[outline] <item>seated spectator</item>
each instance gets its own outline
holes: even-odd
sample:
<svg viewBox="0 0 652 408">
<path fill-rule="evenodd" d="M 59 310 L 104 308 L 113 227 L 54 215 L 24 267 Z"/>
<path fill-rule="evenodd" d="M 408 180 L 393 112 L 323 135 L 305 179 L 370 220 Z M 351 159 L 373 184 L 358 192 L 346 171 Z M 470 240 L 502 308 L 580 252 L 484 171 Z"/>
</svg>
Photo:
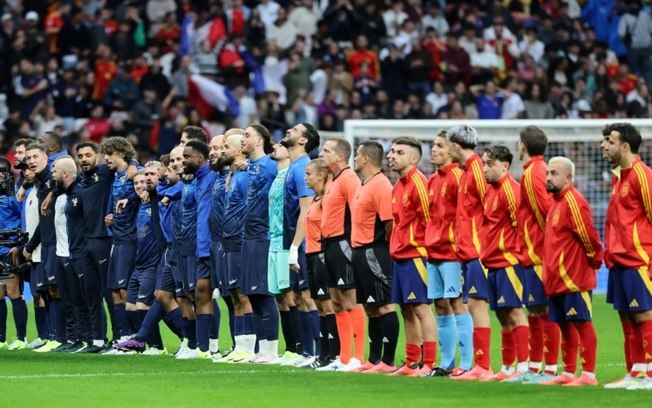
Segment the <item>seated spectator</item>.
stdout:
<svg viewBox="0 0 652 408">
<path fill-rule="evenodd" d="M 421 31 L 423 35 L 426 31 L 426 29 L 430 27 L 434 28 L 438 35 L 443 39 L 449 30 L 449 25 L 445 18 L 442 14 L 440 10 L 439 5 L 435 2 L 431 2 L 427 10 L 427 14 L 424 15 L 421 20 Z"/>
<path fill-rule="evenodd" d="M 547 94 L 540 84 L 535 82 L 533 83 L 528 83 L 525 95 L 525 99 L 523 102 L 525 109 L 525 117 L 529 119 L 554 119 L 554 111 L 552 105 L 548 99 Z"/>
<path fill-rule="evenodd" d="M 518 85 L 516 78 L 507 78 L 504 82 L 504 88 L 503 92 L 504 100 L 501 109 L 501 119 L 520 119 L 524 117 L 525 109 L 522 98 L 517 91 Z"/>
<path fill-rule="evenodd" d="M 404 7 L 402 0 L 393 0 L 391 4 L 391 8 L 382 13 L 388 37 L 391 38 L 396 36 L 400 28 L 404 22 L 408 19 L 408 15 L 403 11 Z"/>
<path fill-rule="evenodd" d="M 278 8 L 277 17 L 274 23 L 266 25 L 266 39 L 269 41 L 275 41 L 280 50 L 284 51 L 290 48 L 295 42 L 298 33 L 296 28 L 292 22 L 288 20 L 286 10 L 283 8 Z"/>
<path fill-rule="evenodd" d="M 432 90 L 426 97 L 426 102 L 431 105 L 433 112 L 437 112 L 441 107 L 447 104 L 447 96 L 444 90 L 442 83 L 438 81 L 433 84 Z"/>
<path fill-rule="evenodd" d="M 476 38 L 476 46 L 474 52 L 470 54 L 470 63 L 472 71 L 472 78 L 471 83 L 476 84 L 483 84 L 497 76 L 499 67 L 499 60 L 494 50 L 486 46 L 484 39 L 480 38 Z"/>
</svg>

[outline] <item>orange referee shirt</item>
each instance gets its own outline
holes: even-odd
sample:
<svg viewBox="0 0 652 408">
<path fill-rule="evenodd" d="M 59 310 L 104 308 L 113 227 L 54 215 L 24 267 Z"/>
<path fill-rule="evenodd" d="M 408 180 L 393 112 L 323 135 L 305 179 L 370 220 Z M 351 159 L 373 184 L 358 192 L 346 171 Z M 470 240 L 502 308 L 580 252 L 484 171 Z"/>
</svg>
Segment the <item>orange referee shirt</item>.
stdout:
<svg viewBox="0 0 652 408">
<path fill-rule="evenodd" d="M 306 254 L 318 253 L 322 251 L 321 242 L 321 230 L 322 208 L 321 199 L 316 201 L 314 198 L 306 214 L 305 221 Z"/>
<path fill-rule="evenodd" d="M 517 210 L 519 203 L 520 187 L 508 172 L 496 183 L 491 184 L 485 199 L 486 204 L 480 232 L 481 251 L 480 260 L 487 269 L 497 269 L 517 265 L 519 262 L 517 258 L 519 247 L 517 235 Z"/>
<path fill-rule="evenodd" d="M 546 188 L 546 176 L 547 166 L 542 156 L 535 156 L 525 163 L 520 185 L 520 204 L 518 208 L 518 228 L 521 250 L 519 259 L 522 266 L 527 267 L 542 264 L 546 219 L 552 201 L 552 197 Z"/>
<path fill-rule="evenodd" d="M 453 163 L 437 170 L 430 178 L 428 184 L 428 191 L 430 219 L 426 227 L 425 241 L 429 260 L 444 261 L 450 261 L 457 260 L 455 230 L 458 195 L 460 183 L 463 173 L 457 163 Z"/>
<path fill-rule="evenodd" d="M 482 162 L 480 156 L 473 154 L 462 167 L 464 173 L 460 181 L 460 187 L 458 196 L 456 216 L 455 235 L 457 242 L 457 251 L 459 260 L 464 262 L 479 258 L 480 248 L 479 230 L 481 226 L 485 203 L 485 197 L 488 187 L 484 175 Z"/>
<path fill-rule="evenodd" d="M 384 222 L 392 219 L 392 185 L 389 179 L 383 174 L 379 172 L 364 183 L 362 183 L 355 194 L 351 208 L 352 223 L 351 238 L 352 247 L 355 248 L 379 242 L 386 242 L 386 234 Z"/>
<path fill-rule="evenodd" d="M 545 234 L 544 259 L 544 290 L 548 296 L 552 296 L 572 292 L 580 292 L 592 290 L 596 287 L 596 275 L 595 270 L 600 267 L 602 260 L 602 247 L 597 233 L 592 222 L 592 215 L 588 201 L 572 186 L 570 186 L 554 196 L 554 200 L 547 219 Z"/>
<path fill-rule="evenodd" d="M 351 231 L 351 207 L 357 190 L 360 185 L 360 180 L 353 170 L 349 167 L 345 168 L 327 184 L 325 193 L 322 202 L 323 215 L 321 224 L 322 238 L 335 238 L 344 237 L 349 238 Z"/>
<path fill-rule="evenodd" d="M 397 260 L 405 260 L 427 256 L 425 245 L 425 228 L 430 219 L 428 199 L 426 185 L 427 181 L 424 175 L 416 168 L 412 168 L 405 176 L 400 178 L 395 184 L 392 195 L 392 210 L 394 221 L 390 242 L 390 255 Z"/>
</svg>

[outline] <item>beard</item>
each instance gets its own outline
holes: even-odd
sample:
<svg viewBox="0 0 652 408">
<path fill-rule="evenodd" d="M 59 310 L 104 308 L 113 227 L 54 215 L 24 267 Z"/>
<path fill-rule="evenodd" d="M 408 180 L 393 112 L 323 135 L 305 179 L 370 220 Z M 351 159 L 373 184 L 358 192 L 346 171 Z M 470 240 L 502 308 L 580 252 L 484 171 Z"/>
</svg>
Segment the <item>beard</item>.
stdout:
<svg viewBox="0 0 652 408">
<path fill-rule="evenodd" d="M 221 159 L 221 163 L 223 167 L 229 166 L 233 164 L 235 160 L 235 157 L 222 156 Z"/>
<path fill-rule="evenodd" d="M 218 159 L 213 162 L 214 161 L 211 161 L 210 168 L 212 171 L 219 171 L 223 169 L 223 168 L 227 166 L 224 162 L 224 161 L 223 157 L 219 157 Z"/>
<path fill-rule="evenodd" d="M 287 149 L 296 146 L 297 142 L 298 141 L 286 138 L 283 138 L 280 142 L 280 144 L 284 146 Z"/>
</svg>

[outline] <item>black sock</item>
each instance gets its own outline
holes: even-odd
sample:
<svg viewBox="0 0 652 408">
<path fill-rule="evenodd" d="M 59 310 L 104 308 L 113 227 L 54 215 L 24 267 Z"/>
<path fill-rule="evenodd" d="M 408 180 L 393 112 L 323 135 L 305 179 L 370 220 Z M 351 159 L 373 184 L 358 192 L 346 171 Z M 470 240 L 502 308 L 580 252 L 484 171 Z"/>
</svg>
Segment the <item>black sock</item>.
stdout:
<svg viewBox="0 0 652 408">
<path fill-rule="evenodd" d="M 339 355 L 340 349 L 340 344 L 339 335 L 337 327 L 336 316 L 335 314 L 330 314 L 326 316 L 328 328 L 328 339 L 329 359 L 335 359 Z"/>
<path fill-rule="evenodd" d="M 369 348 L 369 355 L 368 359 L 370 363 L 377 364 L 381 359 L 382 352 L 383 346 L 383 336 L 381 322 L 381 317 L 369 317 L 368 320 Z"/>
<path fill-rule="evenodd" d="M 327 360 L 329 353 L 329 347 L 328 324 L 328 320 L 327 316 L 320 316 L 320 350 L 321 352 L 319 356 L 319 360 L 323 361 Z"/>
<path fill-rule="evenodd" d="M 300 324 L 298 308 L 296 306 L 290 307 L 289 314 L 289 318 L 291 330 L 292 335 L 291 340 L 286 340 L 286 345 L 291 341 L 294 345 L 295 353 L 303 353 L 303 346 L 302 348 L 299 332 L 300 334 Z"/>
<path fill-rule="evenodd" d="M 390 312 L 379 317 L 382 336 L 381 339 L 384 345 L 382 360 L 385 364 L 390 365 L 394 364 L 395 355 L 399 336 L 399 320 L 396 312 Z"/>
<path fill-rule="evenodd" d="M 290 311 L 280 311 L 280 317 L 282 334 L 285 341 L 286 347 L 286 351 L 296 353 L 296 345 L 293 340 L 292 330 L 290 322 Z"/>
</svg>

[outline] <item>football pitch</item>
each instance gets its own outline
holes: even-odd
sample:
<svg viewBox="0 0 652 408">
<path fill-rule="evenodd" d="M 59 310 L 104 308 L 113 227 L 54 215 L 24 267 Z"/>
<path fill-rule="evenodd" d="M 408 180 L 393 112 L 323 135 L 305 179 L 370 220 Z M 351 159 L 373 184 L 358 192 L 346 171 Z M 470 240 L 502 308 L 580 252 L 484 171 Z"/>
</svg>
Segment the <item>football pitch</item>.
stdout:
<svg viewBox="0 0 652 408">
<path fill-rule="evenodd" d="M 603 294 L 594 297 L 594 319 L 598 336 L 597 376 L 601 386 L 572 389 L 560 387 L 493 383 L 455 382 L 445 378 L 412 378 L 346 373 L 326 373 L 294 368 L 245 364 L 239 365 L 216 364 L 209 360 L 176 361 L 172 356 L 142 356 L 138 355 L 112 356 L 54 353 L 38 354 L 31 351 L 0 351 L 0 406 L 45 407 L 74 407 L 78 406 L 101 407 L 197 407 L 201 406 L 250 407 L 388 407 L 428 407 L 437 406 L 518 407 L 522 406 L 553 407 L 622 406 L 637 407 L 652 406 L 652 391 L 604 390 L 601 385 L 623 376 L 625 372 L 622 354 L 622 335 L 617 315 L 606 302 Z M 494 320 L 492 339 L 492 360 L 495 371 L 500 366 L 500 329 Z M 168 350 L 175 351 L 178 345 L 166 328 L 162 328 Z M 401 338 L 396 356 L 399 362 L 405 357 Z M 220 347 L 223 351 L 230 347 L 230 339 L 222 336 Z M 10 315 L 8 321 L 8 337 L 12 336 L 13 322 Z M 222 333 L 228 333 L 227 319 L 222 318 Z"/>
</svg>

